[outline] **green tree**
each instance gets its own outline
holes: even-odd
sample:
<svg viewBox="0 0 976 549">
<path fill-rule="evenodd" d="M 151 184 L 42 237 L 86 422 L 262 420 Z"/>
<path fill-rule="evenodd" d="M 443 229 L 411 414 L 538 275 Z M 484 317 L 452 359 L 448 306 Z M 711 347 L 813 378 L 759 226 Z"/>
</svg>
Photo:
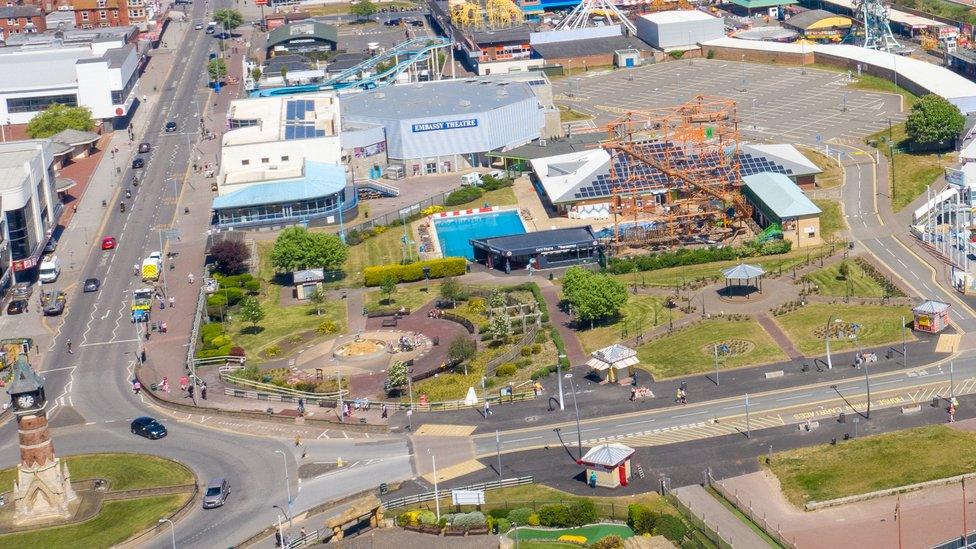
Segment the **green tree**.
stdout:
<svg viewBox="0 0 976 549">
<path fill-rule="evenodd" d="M 618 316 L 621 307 L 626 304 L 628 297 L 625 285 L 608 275 L 595 273 L 579 267 L 572 267 L 567 271 L 563 281 L 563 297 L 571 306 L 578 320 L 590 323 L 591 329 L 596 322 Z"/>
<path fill-rule="evenodd" d="M 309 302 L 315 305 L 316 311 L 317 316 L 321 316 L 321 308 L 323 304 L 327 301 L 328 297 L 327 293 L 321 287 L 317 287 L 313 293 L 308 296 Z"/>
<path fill-rule="evenodd" d="M 499 340 L 506 340 L 510 334 L 511 330 L 507 317 L 503 314 L 495 314 L 490 318 L 488 333 L 491 335 L 492 339 Z"/>
<path fill-rule="evenodd" d="M 502 291 L 498 288 L 493 288 L 490 293 L 487 302 L 490 308 L 497 308 L 504 307 L 506 302 L 505 300 L 505 296 Z"/>
<path fill-rule="evenodd" d="M 49 137 L 67 129 L 73 129 L 81 131 L 93 131 L 95 126 L 90 108 L 84 107 L 73 107 L 56 103 L 52 103 L 43 111 L 32 118 L 27 125 L 26 132 L 30 137 L 36 139 Z"/>
<path fill-rule="evenodd" d="M 223 30 L 228 31 L 232 30 L 240 26 L 244 20 L 243 15 L 237 10 L 229 8 L 223 8 L 215 11 L 212 19 L 219 24 Z"/>
<path fill-rule="evenodd" d="M 440 288 L 440 294 L 442 298 L 456 302 L 462 295 L 463 291 L 459 282 L 454 277 L 447 277 L 442 282 Z"/>
<path fill-rule="evenodd" d="M 257 326 L 265 317 L 265 312 L 256 298 L 248 296 L 244 298 L 241 303 L 239 314 L 242 320 L 251 324 L 251 329 L 252 331 L 256 330 Z"/>
<path fill-rule="evenodd" d="M 449 360 L 456 363 L 460 363 L 469 359 L 477 352 L 477 345 L 475 341 L 464 335 L 459 335 L 450 342 L 447 355 Z"/>
<path fill-rule="evenodd" d="M 226 63 L 223 58 L 216 58 L 209 61 L 207 67 L 208 73 L 211 81 L 218 81 L 226 77 L 228 73 Z"/>
<path fill-rule="evenodd" d="M 396 292 L 398 280 L 394 274 L 388 274 L 381 280 L 380 287 L 381 294 L 384 296 L 384 301 L 386 304 L 390 304 L 392 300 L 392 295 Z"/>
<path fill-rule="evenodd" d="M 405 363 L 401 361 L 397 361 L 389 367 L 387 372 L 388 374 L 387 386 L 391 388 L 405 385 L 407 382 L 408 369 Z"/>
<path fill-rule="evenodd" d="M 933 94 L 928 94 L 919 99 L 913 106 L 906 122 L 906 129 L 908 136 L 913 142 L 923 144 L 933 144 L 944 143 L 948 146 L 962 131 L 965 123 L 965 118 L 958 107 L 941 97 Z"/>
<path fill-rule="evenodd" d="M 337 269 L 345 262 L 348 256 L 348 248 L 336 235 L 320 233 L 312 233 L 301 227 L 289 227 L 281 232 L 275 241 L 270 256 L 271 262 L 276 270 L 288 272 L 313 268 Z"/>
<path fill-rule="evenodd" d="M 287 84 L 287 75 L 288 71 L 287 67 L 282 66 L 280 70 L 280 75 L 283 81 Z"/>
<path fill-rule="evenodd" d="M 844 280 L 848 279 L 851 273 L 851 269 L 849 264 L 847 260 L 843 260 L 840 265 L 838 269 L 838 273 L 840 277 Z"/>
<path fill-rule="evenodd" d="M 263 73 L 260 67 L 255 67 L 253 68 L 252 68 L 250 73 L 252 78 L 255 82 L 256 84 L 261 78 Z"/>
<path fill-rule="evenodd" d="M 375 14 L 378 10 L 375 4 L 370 0 L 359 0 L 351 5 L 349 12 L 353 15 L 360 19 L 364 18 L 368 18 Z"/>
</svg>

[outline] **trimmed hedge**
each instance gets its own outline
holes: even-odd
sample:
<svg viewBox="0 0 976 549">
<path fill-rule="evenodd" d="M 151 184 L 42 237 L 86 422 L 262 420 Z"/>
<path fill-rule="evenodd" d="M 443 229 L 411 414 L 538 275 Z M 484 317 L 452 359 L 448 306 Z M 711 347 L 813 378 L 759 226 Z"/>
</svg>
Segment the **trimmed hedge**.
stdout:
<svg viewBox="0 0 976 549">
<path fill-rule="evenodd" d="M 757 245 L 751 242 L 741 246 L 735 247 L 681 248 L 673 252 L 657 253 L 628 258 L 611 258 L 607 267 L 608 271 L 614 274 L 625 274 L 637 270 L 642 272 L 674 267 L 700 264 L 718 261 L 738 260 L 743 258 L 783 254 L 791 250 L 791 242 L 787 240 L 771 240 L 761 245 Z"/>
<path fill-rule="evenodd" d="M 480 188 L 476 186 L 471 186 L 467 187 L 463 187 L 452 192 L 445 198 L 445 206 L 456 206 L 464 204 L 480 198 L 484 195 L 484 191 Z"/>
<path fill-rule="evenodd" d="M 398 282 L 410 282 L 423 280 L 423 266 L 430 266 L 430 279 L 464 275 L 466 271 L 466 259 L 461 257 L 444 258 L 418 262 L 406 265 L 392 264 L 366 267 L 363 271 L 365 286 L 379 286 L 384 278 L 391 275 L 395 277 Z"/>
</svg>

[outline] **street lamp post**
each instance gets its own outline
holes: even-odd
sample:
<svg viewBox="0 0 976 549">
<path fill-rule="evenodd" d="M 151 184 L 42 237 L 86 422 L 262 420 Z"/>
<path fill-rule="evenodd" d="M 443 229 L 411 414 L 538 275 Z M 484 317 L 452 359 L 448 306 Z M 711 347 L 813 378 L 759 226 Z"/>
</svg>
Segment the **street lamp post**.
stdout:
<svg viewBox="0 0 976 549">
<path fill-rule="evenodd" d="M 159 524 L 169 523 L 171 527 L 171 536 L 172 546 L 174 549 L 176 548 L 175 535 L 175 526 L 171 519 L 163 518 L 158 521 Z"/>
<path fill-rule="evenodd" d="M 432 462 L 434 485 L 434 498 L 435 502 L 436 516 L 438 521 L 440 520 L 439 497 L 438 483 L 437 474 L 435 454 L 431 453 L 430 448 L 427 449 L 428 454 L 430 454 Z"/>
<path fill-rule="evenodd" d="M 579 409 L 577 403 L 575 387 L 573 380 L 573 373 L 568 373 L 564 376 L 570 381 L 571 389 L 573 395 L 574 407 L 576 419 L 578 446 L 578 458 L 582 460 L 582 452 L 581 433 Z"/>
<path fill-rule="evenodd" d="M 288 463 L 286 454 L 281 450 L 279 449 L 274 451 L 282 456 L 285 468 L 285 480 L 287 499 L 287 505 L 289 512 L 285 514 L 287 519 L 291 522 L 291 515 L 290 511 L 292 505 L 292 500 L 290 492 L 290 488 L 288 470 Z"/>
<path fill-rule="evenodd" d="M 826 350 L 826 360 L 828 369 L 832 369 L 832 363 L 830 347 L 830 328 L 832 323 L 836 322 L 840 323 L 843 320 L 834 318 L 832 313 L 828 318 L 828 320 L 825 329 L 825 333 L 824 337 Z"/>
<path fill-rule="evenodd" d="M 273 508 L 281 512 L 276 514 L 277 524 L 278 537 L 280 545 L 283 546 L 284 544 L 284 535 L 282 527 L 281 518 L 284 514 L 287 518 L 287 513 L 283 510 L 277 505 L 273 505 Z"/>
<path fill-rule="evenodd" d="M 565 410 L 564 403 L 563 387 L 562 382 L 561 365 L 566 356 L 563 354 L 559 354 L 557 358 L 557 376 L 558 388 L 559 406 L 561 411 Z"/>
</svg>

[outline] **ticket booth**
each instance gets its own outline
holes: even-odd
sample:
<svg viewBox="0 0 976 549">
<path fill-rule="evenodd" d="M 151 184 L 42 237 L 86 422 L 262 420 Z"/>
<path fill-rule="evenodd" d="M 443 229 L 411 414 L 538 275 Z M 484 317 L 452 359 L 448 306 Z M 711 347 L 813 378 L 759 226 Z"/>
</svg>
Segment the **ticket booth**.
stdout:
<svg viewBox="0 0 976 549">
<path fill-rule="evenodd" d="M 592 448 L 577 462 L 586 468 L 585 479 L 590 485 L 611 488 L 615 488 L 619 486 L 627 486 L 631 477 L 631 460 L 636 450 L 625 445 L 618 443 L 607 443 Z"/>
<path fill-rule="evenodd" d="M 929 300 L 913 308 L 913 330 L 928 333 L 939 333 L 949 325 L 949 312 L 950 304 L 939 301 Z"/>
</svg>

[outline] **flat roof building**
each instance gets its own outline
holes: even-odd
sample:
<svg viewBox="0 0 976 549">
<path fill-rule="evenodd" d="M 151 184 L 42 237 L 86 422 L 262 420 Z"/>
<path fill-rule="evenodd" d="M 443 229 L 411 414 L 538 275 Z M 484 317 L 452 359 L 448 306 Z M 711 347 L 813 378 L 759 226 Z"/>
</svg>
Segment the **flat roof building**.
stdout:
<svg viewBox="0 0 976 549">
<path fill-rule="evenodd" d="M 312 20 L 285 24 L 273 29 L 269 32 L 266 46 L 268 58 L 281 54 L 296 53 L 304 53 L 326 51 L 335 51 L 338 41 L 338 30 L 336 26 Z"/>
<path fill-rule="evenodd" d="M 848 17 L 839 15 L 820 9 L 815 9 L 802 12 L 787 19 L 782 23 L 784 27 L 795 30 L 804 37 L 817 40 L 832 39 L 839 39 L 846 35 L 853 24 L 852 20 Z"/>
<path fill-rule="evenodd" d="M 725 36 L 724 19 L 700 10 L 672 10 L 641 15 L 635 20 L 636 32 L 637 37 L 654 47 L 666 51 L 694 49 L 699 42 L 711 40 Z"/>
<path fill-rule="evenodd" d="M 743 194 L 754 207 L 753 218 L 761 228 L 766 229 L 773 225 L 779 225 L 783 238 L 791 241 L 795 248 L 820 245 L 822 241 L 820 230 L 820 216 L 822 212 L 803 192 L 796 184 L 783 174 L 775 173 L 758 173 L 743 177 Z"/>
<path fill-rule="evenodd" d="M 516 269 L 548 269 L 599 262 L 601 247 L 590 226 L 584 226 L 540 231 L 481 239 L 474 239 L 469 241 L 474 250 L 475 260 L 484 264 L 488 267 L 503 270 L 508 273 Z"/>
</svg>

